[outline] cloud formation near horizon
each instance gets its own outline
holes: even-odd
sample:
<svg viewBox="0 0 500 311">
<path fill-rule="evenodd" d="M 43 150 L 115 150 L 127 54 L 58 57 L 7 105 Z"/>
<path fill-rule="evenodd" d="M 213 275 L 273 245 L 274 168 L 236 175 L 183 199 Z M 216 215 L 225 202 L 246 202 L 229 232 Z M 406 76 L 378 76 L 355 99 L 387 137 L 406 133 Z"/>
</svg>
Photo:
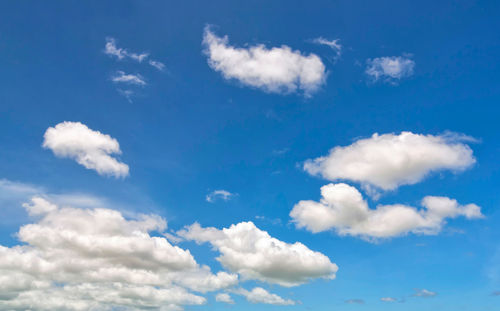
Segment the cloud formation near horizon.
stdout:
<svg viewBox="0 0 500 311">
<path fill-rule="evenodd" d="M 44 135 L 43 147 L 51 150 L 57 157 L 73 159 L 78 163 L 88 169 L 95 170 L 98 174 L 106 176 L 113 176 L 117 178 L 129 175 L 129 167 L 110 155 L 115 154 L 121 154 L 120 146 L 117 140 L 106 134 L 96 131 L 90 129 L 85 125 L 79 122 L 73 122 L 65 121 L 47 129 Z"/>
<path fill-rule="evenodd" d="M 305 55 L 286 46 L 267 48 L 263 45 L 257 45 L 246 48 L 239 48 L 231 46 L 227 36 L 219 37 L 206 26 L 203 37 L 203 44 L 209 65 L 212 69 L 221 73 L 225 79 L 234 79 L 245 85 L 261 89 L 267 92 L 276 93 L 290 93 L 301 91 L 307 96 L 317 91 L 326 79 L 325 67 L 320 58 L 314 54 Z"/>
<path fill-rule="evenodd" d="M 164 237 L 152 235 L 152 232 L 163 232 L 166 228 L 166 221 L 157 215 L 140 215 L 133 219 L 126 219 L 120 212 L 105 208 L 96 208 L 84 209 L 65 206 L 61 207 L 41 197 L 33 197 L 31 202 L 23 205 L 29 214 L 36 219 L 34 223 L 22 226 L 17 235 L 23 244 L 11 247 L 0 246 L 0 287 L 2 294 L 0 301 L 0 309 L 72 310 L 111 309 L 117 308 L 140 309 L 178 310 L 185 305 L 200 305 L 206 302 L 205 298 L 191 291 L 202 293 L 223 289 L 237 284 L 238 280 L 237 275 L 224 272 L 213 274 L 207 266 L 199 266 L 189 251 L 172 245 Z"/>
</svg>

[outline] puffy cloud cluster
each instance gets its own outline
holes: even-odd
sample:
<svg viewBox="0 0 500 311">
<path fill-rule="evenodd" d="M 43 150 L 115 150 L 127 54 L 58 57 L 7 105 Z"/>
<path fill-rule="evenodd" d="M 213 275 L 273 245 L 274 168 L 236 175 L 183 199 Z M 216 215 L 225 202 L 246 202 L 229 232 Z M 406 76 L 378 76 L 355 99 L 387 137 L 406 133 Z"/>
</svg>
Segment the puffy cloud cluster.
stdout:
<svg viewBox="0 0 500 311">
<path fill-rule="evenodd" d="M 143 215 L 133 219 L 127 219 L 118 211 L 103 208 L 85 209 L 57 206 L 41 197 L 34 197 L 30 203 L 24 205 L 30 215 L 36 217 L 36 222 L 21 227 L 17 235 L 23 244 L 11 247 L 0 246 L 0 310 L 24 310 L 28 309 L 43 310 L 113 310 L 117 308 L 135 310 L 139 309 L 178 310 L 184 305 L 199 305 L 205 303 L 205 298 L 190 291 L 203 292 L 225 288 L 237 284 L 237 275 L 220 272 L 214 275 L 207 266 L 199 266 L 189 251 L 172 245 L 163 237 L 153 235 L 154 232 L 161 233 L 166 227 L 166 222 L 161 217 L 153 215 Z"/>
<path fill-rule="evenodd" d="M 51 150 L 56 156 L 66 158 L 74 159 L 78 163 L 89 169 L 95 170 L 101 175 L 109 175 L 117 177 L 124 177 L 128 175 L 129 171 L 129 167 L 124 163 L 120 162 L 110 154 L 121 154 L 121 152 L 118 141 L 110 136 L 90 129 L 85 125 L 79 122 L 67 122 L 58 123 L 55 127 L 49 127 L 44 134 L 44 138 L 43 147 Z"/>
<path fill-rule="evenodd" d="M 243 296 L 250 302 L 255 304 L 257 303 L 277 305 L 293 305 L 297 303 L 292 300 L 283 298 L 275 294 L 271 293 L 264 289 L 260 287 L 256 287 L 250 291 L 242 288 L 232 291 L 235 293 Z"/>
<path fill-rule="evenodd" d="M 341 179 L 355 181 L 367 186 L 374 186 L 386 190 L 391 190 L 403 185 L 415 184 L 432 172 L 446 170 L 461 171 L 467 169 L 475 163 L 473 153 L 469 146 L 461 142 L 464 138 L 457 135 L 429 135 L 415 134 L 411 132 L 403 132 L 399 134 L 375 134 L 370 138 L 358 140 L 346 147 L 338 146 L 332 149 L 328 155 L 314 159 L 305 161 L 304 170 L 313 175 L 320 175 L 326 179 L 334 181 Z"/>
<path fill-rule="evenodd" d="M 315 91 L 324 83 L 326 76 L 325 66 L 316 54 L 303 55 L 300 51 L 294 51 L 287 46 L 276 47 L 269 49 L 262 45 L 258 45 L 247 48 L 237 48 L 229 45 L 227 36 L 219 37 L 207 27 L 204 32 L 203 43 L 210 67 L 219 72 L 227 79 L 235 79 L 246 85 L 262 89 L 267 92 L 282 93 L 290 93 L 299 90 L 309 95 Z"/>
<path fill-rule="evenodd" d="M 461 216 L 471 219 L 483 218 L 480 207 L 474 204 L 461 205 L 455 200 L 445 197 L 425 196 L 421 202 L 423 209 L 417 209 L 413 207 L 401 204 L 387 205 L 379 205 L 374 209 L 370 209 L 359 191 L 355 188 L 344 183 L 324 185 L 321 189 L 321 201 L 304 200 L 296 204 L 290 214 L 297 227 L 306 229 L 312 232 L 319 232 L 334 229 L 341 235 L 347 235 L 360 236 L 366 238 L 385 238 L 397 236 L 409 233 L 426 234 L 437 234 L 446 222 L 446 218 L 454 218 Z"/>
<path fill-rule="evenodd" d="M 367 66 L 365 72 L 373 81 L 377 81 L 380 79 L 384 79 L 386 82 L 394 84 L 399 80 L 406 77 L 413 75 L 415 64 L 413 60 L 406 56 L 394 56 L 390 57 L 383 57 L 371 59 L 367 59 Z"/>
<path fill-rule="evenodd" d="M 213 227 L 204 228 L 196 223 L 178 232 L 178 235 L 188 240 L 193 240 L 199 243 L 208 242 L 221 254 L 217 259 L 226 269 L 238 273 L 245 279 L 253 279 L 286 286 L 293 286 L 301 284 L 315 278 L 333 279 L 338 269 L 337 265 L 333 263 L 323 254 L 311 250 L 301 243 L 289 244 L 272 237 L 266 232 L 259 229 L 251 222 L 243 222 L 220 230 Z"/>
</svg>

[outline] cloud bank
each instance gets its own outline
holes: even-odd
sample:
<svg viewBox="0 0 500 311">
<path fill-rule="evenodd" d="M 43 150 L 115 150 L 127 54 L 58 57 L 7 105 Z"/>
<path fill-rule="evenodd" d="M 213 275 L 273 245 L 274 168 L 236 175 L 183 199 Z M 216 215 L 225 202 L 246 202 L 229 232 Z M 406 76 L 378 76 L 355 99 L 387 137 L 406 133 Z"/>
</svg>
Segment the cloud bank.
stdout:
<svg viewBox="0 0 500 311">
<path fill-rule="evenodd" d="M 229 45 L 227 36 L 219 37 L 206 27 L 204 32 L 203 43 L 210 67 L 214 70 L 219 72 L 227 79 L 234 79 L 245 85 L 261 89 L 267 92 L 278 93 L 291 93 L 299 90 L 310 96 L 325 82 L 326 76 L 325 66 L 316 54 L 303 55 L 300 51 L 294 51 L 287 46 L 276 47 L 269 49 L 262 45 L 251 46 L 247 48 L 237 48 Z"/>
<path fill-rule="evenodd" d="M 88 169 L 96 170 L 98 174 L 102 175 L 118 177 L 126 177 L 129 173 L 129 166 L 110 156 L 113 154 L 121 154 L 121 152 L 118 141 L 110 136 L 90 129 L 85 125 L 79 122 L 71 122 L 65 121 L 47 129 L 44 135 L 43 147 L 51 150 L 58 157 L 74 159 L 78 163 Z"/>
<path fill-rule="evenodd" d="M 41 197 L 34 197 L 31 202 L 24 205 L 30 215 L 35 216 L 36 222 L 21 227 L 17 235 L 23 244 L 11 247 L 0 246 L 0 309 L 11 310 L 117 310 L 115 309 L 179 310 L 185 305 L 200 305 L 206 302 L 205 298 L 190 291 L 202 292 L 219 290 L 237 284 L 237 276 L 224 272 L 213 274 L 207 266 L 199 266 L 189 251 L 172 245 L 163 237 L 153 235 L 154 232 L 162 232 L 166 227 L 166 221 L 157 215 L 141 215 L 134 219 L 126 219 L 120 212 L 104 208 L 84 209 L 58 206 Z"/>
</svg>

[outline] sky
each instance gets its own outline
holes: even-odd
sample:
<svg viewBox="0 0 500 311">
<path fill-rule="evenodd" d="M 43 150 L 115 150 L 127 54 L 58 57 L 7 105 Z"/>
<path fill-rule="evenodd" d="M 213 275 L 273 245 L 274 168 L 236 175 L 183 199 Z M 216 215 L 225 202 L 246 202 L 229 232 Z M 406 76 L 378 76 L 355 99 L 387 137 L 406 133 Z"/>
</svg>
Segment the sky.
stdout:
<svg viewBox="0 0 500 311">
<path fill-rule="evenodd" d="M 95 1 L 1 2 L 0 11 L 0 199 L 0 310 L 371 310 L 451 310 L 492 311 L 500 308 L 500 162 L 499 99 L 500 7 L 497 1 L 185 1 Z"/>
</svg>

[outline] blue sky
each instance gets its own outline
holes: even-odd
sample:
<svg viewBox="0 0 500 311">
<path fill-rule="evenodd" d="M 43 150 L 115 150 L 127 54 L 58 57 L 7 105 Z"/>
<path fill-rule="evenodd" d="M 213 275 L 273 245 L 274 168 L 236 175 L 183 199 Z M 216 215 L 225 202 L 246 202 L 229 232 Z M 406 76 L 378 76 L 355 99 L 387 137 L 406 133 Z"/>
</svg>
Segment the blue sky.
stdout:
<svg viewBox="0 0 500 311">
<path fill-rule="evenodd" d="M 169 282 L 144 284 L 169 291 L 173 285 L 206 300 L 195 305 L 181 302 L 164 303 L 189 310 L 433 310 L 496 310 L 500 305 L 500 221 L 498 188 L 500 177 L 499 85 L 499 5 L 494 1 L 277 1 L 145 2 L 133 1 L 49 2 L 42 3 L 4 2 L 0 4 L 0 48 L 2 73 L 0 99 L 0 211 L 0 243 L 5 251 L 0 258 L 0 272 L 14 269 L 6 263 L 17 245 L 24 245 L 24 254 L 49 247 L 70 263 L 65 243 L 51 244 L 17 234 L 26 224 L 37 224 L 58 236 L 66 225 L 79 236 L 90 238 L 59 218 L 65 205 L 76 213 L 99 208 L 121 212 L 128 229 L 139 214 L 156 215 L 168 221 L 168 228 L 138 229 L 148 236 L 145 248 L 154 236 L 191 254 L 197 264 L 238 277 L 238 281 L 206 292 L 172 279 L 170 270 L 164 272 Z M 281 272 L 229 263 L 231 257 L 224 250 L 232 237 L 214 239 L 180 231 L 196 222 L 203 228 L 213 227 L 219 236 L 224 228 L 250 221 L 255 224 L 254 232 L 267 232 L 292 260 Z M 318 212 L 322 186 L 342 184 L 349 196 L 361 195 L 363 203 L 322 202 L 330 212 L 343 205 L 353 210 L 368 205 L 363 222 L 334 215 L 322 230 L 313 230 L 319 222 L 290 214 L 299 204 L 312 213 Z M 392 208 L 397 203 L 411 213 L 412 224 L 380 233 L 374 227 L 394 225 L 377 222 L 377 206 Z M 9 280 L 0 278 L 0 289 L 13 294 L 0 301 L 0 309 L 25 308 L 23 296 L 32 293 L 46 298 L 52 287 L 5 287 Z M 58 284 L 61 288 L 82 285 L 66 270 L 40 275 L 18 266 L 19 273 L 28 280 Z M 458 203 L 448 215 L 427 213 L 421 201 L 425 196 L 454 198 Z M 305 267 L 293 254 L 290 244 L 302 242 L 305 256 L 325 263 Z M 32 307 L 41 310 L 69 309 L 70 294 L 53 294 L 58 304 Z M 103 302 L 95 295 L 92 308 L 139 308 L 138 303 Z M 279 269 L 279 260 L 259 247 L 242 258 L 255 256 Z M 330 160 L 313 172 L 304 168 L 304 162 L 324 156 Z M 42 198 L 59 209 L 36 210 L 32 197 Z M 290 286 L 282 284 L 302 270 L 306 279 Z M 357 158 L 369 169 L 353 172 L 347 169 Z M 261 287 L 270 295 L 253 298 L 247 293 Z M 236 303 L 217 302 L 215 296 L 224 292 Z M 76 279 L 97 268 L 89 261 Z M 107 279 L 98 284 L 87 280 L 92 286 L 110 286 Z M 402 143 L 402 132 L 408 132 L 411 142 Z M 105 288 L 115 295 L 124 295 L 120 290 Z M 396 302 L 380 301 L 385 297 L 395 298 Z M 471 203 L 480 208 L 473 216 Z M 136 255 L 123 252 L 121 259 Z M 105 48 L 111 42 L 118 51 Z M 55 136 L 46 136 L 51 127 Z M 150 302 L 156 308 L 161 300 Z M 99 231 L 96 236 L 110 238 Z"/>
</svg>

